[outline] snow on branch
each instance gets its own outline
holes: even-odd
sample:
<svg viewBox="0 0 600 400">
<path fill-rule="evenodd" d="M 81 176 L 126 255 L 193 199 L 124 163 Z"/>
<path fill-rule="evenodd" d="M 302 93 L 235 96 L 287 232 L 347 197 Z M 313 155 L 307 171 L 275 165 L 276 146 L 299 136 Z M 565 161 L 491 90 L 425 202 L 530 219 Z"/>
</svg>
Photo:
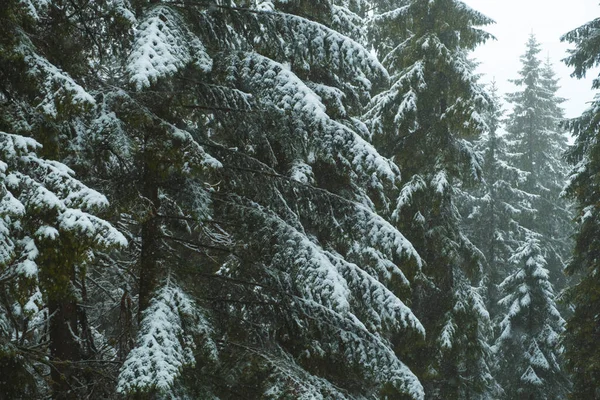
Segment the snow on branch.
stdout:
<svg viewBox="0 0 600 400">
<path fill-rule="evenodd" d="M 156 390 L 160 393 L 169 392 L 173 387 L 183 368 L 195 365 L 193 331 L 199 332 L 205 336 L 206 346 L 212 349 L 211 353 L 216 357 L 216 345 L 209 337 L 211 330 L 209 322 L 200 314 L 188 295 L 171 282 L 167 282 L 156 294 L 151 301 L 150 305 L 143 313 L 136 345 L 127 357 L 120 371 L 118 380 L 117 391 L 122 394 L 143 393 Z M 191 332 L 185 329 L 185 319 L 191 317 L 196 318 L 196 323 Z"/>
<path fill-rule="evenodd" d="M 310 148 L 314 148 L 326 161 L 335 162 L 364 183 L 384 185 L 380 182 L 395 182 L 399 176 L 399 171 L 395 164 L 379 155 L 372 145 L 345 125 L 330 118 L 320 98 L 301 80 L 297 76 L 282 65 L 255 53 L 246 53 L 243 57 L 231 60 L 236 66 L 241 79 L 250 87 L 248 91 L 260 93 L 254 96 L 261 101 L 264 107 L 274 109 L 291 117 L 290 122 L 294 127 L 294 134 L 303 136 L 294 138 L 308 140 Z"/>
<path fill-rule="evenodd" d="M 58 110 L 63 109 L 67 106 L 75 107 L 73 109 L 82 109 L 91 108 L 95 103 L 95 99 L 68 74 L 48 61 L 46 58 L 38 54 L 33 44 L 24 32 L 17 32 L 21 43 L 16 49 L 28 66 L 28 75 L 40 80 L 41 83 L 39 88 L 42 98 L 37 105 L 45 114 L 53 118 L 57 118 L 59 114 Z"/>
<path fill-rule="evenodd" d="M 294 285 L 304 298 L 341 314 L 349 315 L 360 310 L 365 319 L 362 323 L 374 331 L 398 331 L 404 329 L 414 330 L 424 335 L 424 328 L 408 307 L 382 283 L 359 266 L 346 260 L 337 252 L 325 250 L 311 240 L 303 233 L 298 231 L 275 215 L 262 208 L 261 218 L 267 218 L 269 226 L 276 228 L 273 239 L 277 241 L 276 250 L 272 264 L 294 276 Z M 372 241 L 402 247 L 394 250 L 404 253 L 408 251 L 413 257 L 418 257 L 406 240 L 399 234 L 393 235 L 391 225 L 387 230 L 385 225 L 372 223 L 371 227 Z M 382 240 L 376 237 L 382 234 L 387 237 Z M 391 237 L 395 238 L 390 242 Z"/>
<path fill-rule="evenodd" d="M 358 75 L 366 79 L 388 79 L 387 70 L 380 64 L 377 57 L 351 38 L 314 21 L 295 15 L 278 12 L 276 13 L 261 13 L 262 21 L 268 26 L 275 24 L 271 32 L 277 32 L 281 36 L 285 60 L 294 59 L 305 60 L 308 70 L 312 66 L 319 65 L 337 73 L 354 78 Z M 337 16 L 347 18 L 351 16 L 338 13 Z"/>
<path fill-rule="evenodd" d="M 193 63 L 201 70 L 207 72 L 212 69 L 212 60 L 208 55 L 200 39 L 185 28 L 185 25 L 178 13 L 167 6 L 161 5 L 152 8 L 142 19 L 138 27 L 133 45 L 133 51 L 128 61 L 127 70 L 132 84 L 139 90 L 149 86 L 159 79 L 173 74 L 188 65 Z"/>
<path fill-rule="evenodd" d="M 294 358 L 278 347 L 271 354 L 259 353 L 272 370 L 268 380 L 268 388 L 263 395 L 265 399 L 274 400 L 278 400 L 290 395 L 295 399 L 302 400 L 311 400 L 342 399 L 347 398 L 347 394 L 332 383 L 323 378 L 311 374 L 301 367 Z"/>
<path fill-rule="evenodd" d="M 424 390 L 418 379 L 406 365 L 400 361 L 388 342 L 380 336 L 368 330 L 354 314 L 342 314 L 307 299 L 297 299 L 307 313 L 317 316 L 323 325 L 325 330 L 330 329 L 335 332 L 335 336 L 343 344 L 342 349 L 347 359 L 362 366 L 369 377 L 379 384 L 390 384 L 402 393 L 407 394 L 411 399 L 419 400 L 424 398 Z"/>
<path fill-rule="evenodd" d="M 0 186 L 0 223 L 1 263 L 9 262 L 15 251 L 15 242 L 8 237 L 10 233 L 26 227 L 19 220 L 37 217 L 33 221 L 33 231 L 19 233 L 16 237 L 29 234 L 39 240 L 55 240 L 63 234 L 68 232 L 80 234 L 100 249 L 128 245 L 125 237 L 107 222 L 87 212 L 107 207 L 108 203 L 105 197 L 82 183 L 73 177 L 73 171 L 61 163 L 40 158 L 33 152 L 41 146 L 32 139 L 0 131 L 0 155 L 3 160 L 0 166 L 0 176 L 2 180 Z M 31 249 L 37 248 L 32 238 L 20 242 L 22 251 L 30 255 L 25 257 L 32 263 L 37 256 L 37 250 L 32 253 Z M 32 265 L 21 270 L 32 276 Z"/>
</svg>

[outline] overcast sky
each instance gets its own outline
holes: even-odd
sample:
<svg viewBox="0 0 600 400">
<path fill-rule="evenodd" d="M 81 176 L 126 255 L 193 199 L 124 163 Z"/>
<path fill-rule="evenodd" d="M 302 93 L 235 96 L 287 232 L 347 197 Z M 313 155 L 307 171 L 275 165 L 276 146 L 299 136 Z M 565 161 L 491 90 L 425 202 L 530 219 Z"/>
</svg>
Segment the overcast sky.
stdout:
<svg viewBox="0 0 600 400">
<path fill-rule="evenodd" d="M 600 16 L 599 0 L 463 0 L 470 6 L 495 20 L 495 24 L 486 29 L 498 39 L 481 46 L 473 55 L 482 63 L 478 71 L 485 74 L 483 80 L 487 82 L 495 78 L 501 93 L 512 92 L 516 87 L 507 81 L 516 78 L 520 65 L 519 57 L 524 53 L 528 35 L 533 32 L 542 46 L 542 57 L 549 56 L 560 79 L 561 90 L 558 95 L 568 99 L 564 106 L 567 117 L 577 117 L 586 107 L 586 103 L 592 99 L 591 80 L 597 75 L 596 71 L 589 73 L 585 80 L 579 81 L 570 77 L 571 69 L 565 66 L 561 61 L 570 45 L 560 42 L 560 36 L 590 20 Z"/>
</svg>

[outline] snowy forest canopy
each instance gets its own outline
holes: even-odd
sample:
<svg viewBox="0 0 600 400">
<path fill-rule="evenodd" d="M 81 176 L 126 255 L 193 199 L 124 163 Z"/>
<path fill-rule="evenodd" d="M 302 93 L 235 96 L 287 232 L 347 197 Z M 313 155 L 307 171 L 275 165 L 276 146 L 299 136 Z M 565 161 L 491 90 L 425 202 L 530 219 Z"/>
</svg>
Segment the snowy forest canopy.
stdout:
<svg viewBox="0 0 600 400">
<path fill-rule="evenodd" d="M 440 399 L 600 399 L 600 97 L 579 118 L 564 119 L 558 79 L 534 35 L 527 38 L 520 69 L 514 73 L 516 91 L 502 99 L 494 85 L 482 85 L 470 52 L 494 38 L 485 29 L 495 21 L 457 0 L 2 0 L 0 7 L 0 399 Z M 578 79 L 600 63 L 600 17 L 562 36 L 573 47 L 565 61 Z"/>
</svg>

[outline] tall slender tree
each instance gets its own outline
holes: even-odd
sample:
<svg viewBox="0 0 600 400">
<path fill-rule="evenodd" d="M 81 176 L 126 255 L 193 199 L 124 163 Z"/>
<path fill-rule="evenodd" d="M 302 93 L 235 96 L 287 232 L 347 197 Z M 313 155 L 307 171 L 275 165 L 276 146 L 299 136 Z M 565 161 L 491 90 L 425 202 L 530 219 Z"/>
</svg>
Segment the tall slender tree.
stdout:
<svg viewBox="0 0 600 400">
<path fill-rule="evenodd" d="M 500 134 L 503 111 L 495 83 L 490 89 L 492 108 L 486 115 L 489 131 L 475 141 L 475 147 L 483 160 L 482 171 L 484 183 L 465 191 L 462 211 L 467 233 L 474 243 L 482 252 L 485 258 L 484 280 L 487 290 L 486 303 L 493 319 L 500 315 L 497 304 L 501 297 L 497 287 L 513 269 L 509 260 L 514 252 L 523 244 L 523 240 L 528 230 L 519 222 L 523 216 L 534 212 L 530 205 L 535 196 L 525 191 L 519 187 L 526 181 L 528 173 L 510 164 L 507 157 L 508 145 L 505 135 Z"/>
<path fill-rule="evenodd" d="M 508 100 L 513 106 L 513 110 L 508 117 L 507 125 L 508 139 L 511 143 L 511 164 L 528 173 L 527 179 L 520 187 L 527 192 L 537 196 L 532 199 L 531 206 L 537 212 L 527 214 L 521 223 L 529 229 L 540 233 L 552 282 L 558 285 L 559 290 L 565 286 L 564 274 L 565 262 L 569 256 L 571 228 L 571 216 L 567 202 L 560 196 L 568 173 L 566 163 L 563 158 L 563 154 L 567 149 L 567 140 L 565 132 L 560 126 L 564 114 L 560 104 L 565 100 L 557 97 L 558 84 L 549 61 L 543 64 L 539 57 L 541 48 L 534 35 L 530 35 L 526 47 L 526 51 L 521 58 L 522 68 L 519 72 L 520 77 L 513 81 L 520 90 L 508 95 Z M 544 218 L 551 214 L 555 218 Z"/>
<path fill-rule="evenodd" d="M 564 329 L 562 318 L 556 308 L 554 284 L 561 280 L 564 262 L 567 256 L 569 214 L 566 203 L 560 196 L 565 169 L 561 154 L 566 148 L 566 138 L 559 125 L 562 115 L 560 104 L 563 100 L 555 96 L 558 89 L 549 61 L 544 66 L 538 56 L 542 49 L 532 34 L 527 41 L 525 54 L 521 57 L 522 65 L 519 79 L 512 81 L 523 90 L 507 95 L 514 107 L 507 120 L 506 150 L 502 162 L 517 173 L 506 187 L 511 188 L 507 200 L 511 214 L 504 221 L 510 229 L 502 238 L 512 240 L 508 255 L 498 271 L 506 277 L 499 287 L 503 296 L 500 302 L 498 336 L 494 350 L 497 355 L 496 375 L 504 390 L 505 398 L 525 397 L 540 398 L 563 398 L 569 390 L 569 383 L 562 368 L 561 351 L 557 339 Z M 549 222 L 546 215 L 552 215 L 562 223 Z"/>
<path fill-rule="evenodd" d="M 598 180 L 600 168 L 600 147 L 598 143 L 598 137 L 600 133 L 600 98 L 595 97 L 589 108 L 579 117 L 568 121 L 567 125 L 575 139 L 575 145 L 566 153 L 572 168 L 566 192 L 576 203 L 576 218 L 578 225 L 574 255 L 566 271 L 579 281 L 568 290 L 568 300 L 574 309 L 573 314 L 568 320 L 564 339 L 566 363 L 571 373 L 573 384 L 572 398 L 600 398 L 600 387 L 598 383 L 600 376 L 600 346 L 597 340 L 600 334 L 599 315 L 597 311 L 600 306 L 600 286 L 599 261 L 600 226 L 598 222 L 600 195 L 598 188 Z M 600 29 L 600 17 L 589 22 L 565 34 L 561 40 L 571 43 L 574 47 L 565 61 L 567 65 L 573 67 L 573 76 L 583 78 L 589 70 L 600 64 L 600 45 L 597 40 Z M 595 78 L 592 85 L 593 90 L 600 88 L 600 79 Z"/>
<path fill-rule="evenodd" d="M 497 356 L 496 376 L 504 391 L 502 398 L 509 399 L 517 398 L 540 399 L 563 399 L 569 391 L 569 381 L 562 367 L 561 350 L 559 339 L 564 330 L 564 321 L 556 307 L 554 290 L 549 278 L 549 273 L 540 239 L 541 235 L 534 232 L 528 232 L 523 243 L 509 259 L 516 267 L 511 273 L 499 286 L 505 296 L 499 302 L 505 309 L 504 317 L 499 325 L 500 333 L 493 350 Z"/>
<path fill-rule="evenodd" d="M 455 203 L 457 183 L 478 181 L 481 175 L 481 162 L 469 140 L 483 133 L 488 128 L 481 113 L 489 104 L 489 96 L 477 81 L 473 64 L 468 58 L 468 52 L 492 37 L 480 28 L 493 22 L 489 19 L 460 1 L 450 0 L 429 1 L 414 0 L 410 1 L 377 1 L 371 28 L 372 43 L 392 77 L 390 87 L 373 98 L 364 117 L 372 131 L 374 145 L 385 155 L 393 158 L 403 171 L 401 190 L 391 219 L 408 237 L 424 260 L 423 277 L 413 296 L 413 308 L 427 331 L 427 342 L 418 350 L 414 351 L 412 361 L 422 381 L 428 398 L 478 398 L 493 392 L 494 384 L 490 374 L 487 341 L 490 331 L 490 319 L 478 287 L 481 276 L 480 254 L 460 228 L 461 219 Z"/>
</svg>

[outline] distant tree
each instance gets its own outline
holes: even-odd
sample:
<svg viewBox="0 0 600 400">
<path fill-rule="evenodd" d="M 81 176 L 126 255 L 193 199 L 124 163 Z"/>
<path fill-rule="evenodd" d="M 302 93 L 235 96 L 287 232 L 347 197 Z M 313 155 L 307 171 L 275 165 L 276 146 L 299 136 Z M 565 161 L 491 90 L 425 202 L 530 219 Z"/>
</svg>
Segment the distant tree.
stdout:
<svg viewBox="0 0 600 400">
<path fill-rule="evenodd" d="M 410 362 L 424 384 L 427 398 L 484 398 L 494 391 L 495 386 L 490 373 L 488 340 L 492 328 L 479 285 L 481 277 L 481 254 L 466 236 L 461 227 L 461 217 L 455 203 L 458 183 L 471 183 L 481 179 L 481 160 L 476 154 L 470 141 L 488 129 L 481 112 L 489 106 L 489 96 L 477 81 L 473 64 L 468 58 L 468 52 L 492 37 L 479 27 L 493 23 L 490 19 L 459 1 L 414 1 L 375 1 L 370 36 L 371 42 L 390 74 L 391 86 L 373 98 L 365 114 L 365 121 L 371 129 L 375 146 L 385 155 L 393 158 L 402 171 L 401 191 L 391 218 L 397 227 L 406 234 L 424 260 L 423 274 L 413 296 L 413 310 L 424 324 L 427 334 L 427 343 L 411 351 Z"/>
<path fill-rule="evenodd" d="M 505 308 L 504 317 L 499 325 L 500 334 L 494 347 L 494 352 L 497 358 L 496 376 L 504 391 L 503 398 L 508 399 L 522 398 L 533 399 L 564 399 L 569 390 L 569 381 L 562 367 L 559 337 L 564 331 L 564 321 L 556 307 L 554 299 L 555 295 L 550 282 L 539 234 L 531 232 L 527 234 L 524 242 L 510 258 L 516 269 L 499 285 L 501 291 L 505 296 L 498 302 Z"/>
<path fill-rule="evenodd" d="M 518 222 L 526 215 L 535 212 L 530 205 L 535 196 L 519 188 L 527 179 L 528 173 L 510 164 L 508 160 L 508 144 L 505 136 L 499 132 L 503 114 L 501 102 L 494 82 L 490 90 L 492 110 L 485 114 L 489 130 L 473 143 L 482 160 L 482 172 L 484 183 L 470 188 L 463 192 L 462 202 L 462 211 L 467 234 L 484 256 L 484 285 L 487 291 L 486 304 L 493 318 L 501 314 L 497 304 L 501 297 L 497 287 L 511 272 L 513 268 L 509 260 L 516 250 L 523 245 L 524 238 L 528 230 Z"/>
<path fill-rule="evenodd" d="M 541 50 L 535 36 L 531 35 L 528 41 L 525 54 L 521 57 L 522 67 L 519 78 L 513 81 L 520 90 L 507 96 L 508 100 L 513 106 L 513 110 L 507 119 L 507 140 L 510 144 L 509 151 L 510 156 L 509 163 L 528 173 L 527 179 L 519 187 L 523 190 L 534 195 L 531 202 L 531 207 L 536 212 L 525 214 L 521 221 L 527 228 L 541 234 L 541 240 L 553 284 L 560 290 L 565 286 L 564 272 L 565 264 L 570 252 L 570 237 L 572 233 L 572 218 L 568 204 L 561 196 L 568 170 L 563 155 L 568 146 L 565 131 L 560 125 L 563 120 L 564 113 L 560 105 L 565 100 L 556 96 L 558 84 L 549 61 L 544 65 L 538 56 Z M 554 217 L 547 218 L 548 214 Z"/>
<path fill-rule="evenodd" d="M 499 272 L 506 277 L 499 287 L 504 296 L 499 302 L 500 307 L 496 344 L 494 348 L 497 358 L 495 373 L 504 391 L 504 398 L 530 397 L 535 398 L 563 398 L 569 390 L 569 382 L 562 368 L 561 348 L 557 339 L 564 329 L 562 317 L 556 307 L 554 285 L 563 282 L 564 261 L 568 256 L 568 243 L 570 216 L 566 201 L 560 198 L 566 169 L 562 156 L 567 147 L 565 136 L 559 125 L 562 119 L 561 99 L 556 96 L 558 86 L 549 61 L 544 66 L 538 57 L 540 45 L 532 34 L 528 39 L 526 52 L 521 58 L 520 78 L 513 81 L 521 90 L 506 96 L 514 107 L 507 119 L 505 142 L 506 146 L 503 163 L 517 172 L 509 186 L 511 195 L 508 200 L 511 212 L 510 219 L 506 220 L 510 229 L 504 237 L 513 239 L 509 257 Z"/>
<path fill-rule="evenodd" d="M 599 315 L 597 311 L 600 307 L 600 273 L 599 269 L 600 229 L 600 190 L 598 190 L 598 178 L 600 170 L 600 146 L 598 142 L 600 131 L 600 98 L 596 97 L 589 108 L 578 117 L 568 121 L 567 126 L 575 138 L 574 146 L 566 153 L 572 168 L 568 184 L 565 190 L 568 196 L 576 201 L 576 212 L 577 230 L 574 254 L 567 268 L 568 274 L 575 277 L 578 282 L 569 289 L 567 299 L 574 309 L 573 314 L 568 320 L 564 340 L 566 364 L 571 374 L 573 385 L 572 398 L 600 398 L 600 344 L 598 340 L 600 333 Z M 582 79 L 591 68 L 598 66 L 600 62 L 600 45 L 598 41 L 598 33 L 600 29 L 600 19 L 597 18 L 565 34 L 561 40 L 571 43 L 574 47 L 565 60 L 566 64 L 574 69 L 573 76 Z M 600 88 L 600 78 L 595 78 L 592 85 L 593 90 Z"/>
</svg>

